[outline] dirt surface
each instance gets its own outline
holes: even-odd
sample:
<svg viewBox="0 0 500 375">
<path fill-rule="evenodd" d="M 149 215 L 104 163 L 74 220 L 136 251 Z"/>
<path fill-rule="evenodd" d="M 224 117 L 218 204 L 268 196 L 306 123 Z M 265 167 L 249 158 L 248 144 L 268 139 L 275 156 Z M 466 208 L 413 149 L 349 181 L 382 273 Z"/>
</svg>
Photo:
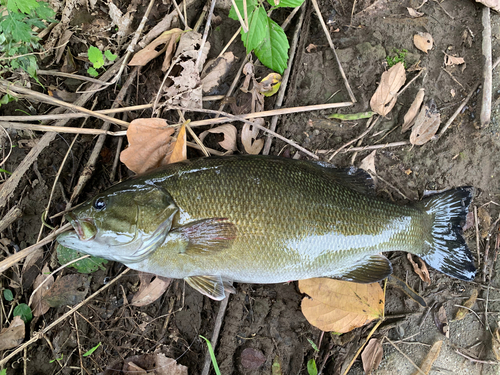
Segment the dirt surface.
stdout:
<svg viewBox="0 0 500 375">
<path fill-rule="evenodd" d="M 467 242 L 474 255 L 479 272 L 474 283 L 461 282 L 430 269 L 431 285 L 422 282 L 403 253 L 388 254 L 394 266 L 394 273 L 422 296 L 429 305 L 442 304 L 450 321 L 475 288 L 480 292 L 472 312 L 462 320 L 449 322 L 449 339 L 442 335 L 434 323 L 433 312 L 420 306 L 398 288 L 387 286 L 385 320 L 374 334 L 377 338 L 388 337 L 398 349 L 385 339 L 383 360 L 374 374 L 413 374 L 424 359 L 435 340 L 444 340 L 444 345 L 430 373 L 498 374 L 491 343 L 492 331 L 499 327 L 500 295 L 497 256 L 500 183 L 499 178 L 500 80 L 495 70 L 494 75 L 492 122 L 488 127 L 480 128 L 481 89 L 476 90 L 469 102 L 440 139 L 421 146 L 383 147 L 376 151 L 377 195 L 402 203 L 421 198 L 425 190 L 441 190 L 461 186 L 475 186 L 477 193 L 473 204 L 491 217 L 490 225 L 481 220 L 478 235 L 473 226 L 466 231 Z M 409 139 L 409 133 L 401 134 L 400 125 L 419 88 L 425 88 L 426 98 L 434 98 L 444 124 L 482 77 L 481 26 L 482 7 L 471 0 L 429 1 L 419 9 L 424 17 L 410 18 L 406 7 L 418 8 L 420 1 L 334 1 L 320 2 L 323 19 L 332 21 L 329 25 L 338 56 L 358 102 L 339 113 L 356 113 L 370 110 L 369 102 L 387 65 L 386 58 L 396 50 L 408 50 L 405 59 L 408 68 L 417 62 L 426 70 L 403 93 L 388 118 L 382 120 L 357 146 L 388 144 Z M 172 282 L 163 296 L 152 304 L 142 307 L 132 307 L 129 302 L 138 289 L 139 276 L 133 270 L 29 346 L 24 360 L 21 352 L 7 363 L 7 374 L 26 374 L 73 373 L 100 373 L 113 364 L 132 356 L 161 352 L 189 368 L 189 374 L 201 374 L 207 348 L 198 335 L 211 338 L 220 303 L 208 299 L 178 280 Z M 307 374 L 307 362 L 313 357 L 323 374 L 341 374 L 364 342 L 374 323 L 340 336 L 324 333 L 310 325 L 301 312 L 301 295 L 296 282 L 280 285 L 236 285 L 237 294 L 231 295 L 216 348 L 216 357 L 222 374 L 270 374 L 273 362 L 280 362 L 282 374 Z M 312 7 L 308 3 L 293 67 L 283 107 L 350 101 L 335 59 Z M 40 217 L 47 204 L 57 170 L 73 137 L 62 133 L 42 154 L 26 174 L 3 213 L 17 203 L 22 210 L 22 217 L 1 233 L 2 258 L 35 243 L 40 230 Z M 278 133 L 326 159 L 337 149 L 358 136 L 365 130 L 366 120 L 343 122 L 326 118 L 334 109 L 282 116 L 277 129 Z M 12 303 L 2 299 L 2 328 L 7 325 L 5 317 L 17 302 L 27 302 L 33 290 L 33 283 L 45 263 L 53 270 L 58 266 L 51 244 L 29 272 L 15 266 L 0 276 L 3 289 L 11 289 L 16 297 Z M 66 196 L 71 192 L 95 143 L 95 137 L 86 135 L 79 138 L 55 189 L 49 216 L 64 210 Z M 80 14 L 73 20 L 71 26 L 76 38 L 69 42 L 74 51 L 111 38 L 111 32 L 101 33 L 98 24 L 109 24 L 108 14 L 101 10 Z M 79 199 L 80 203 L 112 184 L 111 170 L 118 140 L 114 138 L 106 141 L 90 183 Z M 145 67 L 128 98 L 130 106 L 153 101 L 163 76 L 159 68 L 162 62 Z M 209 35 L 211 47 L 209 58 L 216 57 L 239 26 L 227 17 L 228 9 L 216 8 L 217 19 Z M 12 154 L 2 168 L 13 172 L 25 156 L 41 134 L 17 131 L 11 133 L 13 143 Z M 88 295 L 106 285 L 125 269 L 120 263 L 110 263 L 92 275 Z M 69 309 L 61 305 L 34 319 L 26 333 L 26 340 L 64 314 Z M 359 164 L 371 151 L 351 152 L 347 148 L 331 161 L 341 167 Z M 247 348 L 257 349 L 266 359 L 258 369 L 247 369 L 242 362 L 242 351 Z M 230 47 L 239 60 L 217 93 L 225 93 L 246 52 L 238 38 Z M 418 32 L 429 32 L 434 38 L 434 48 L 426 54 L 414 48 L 413 37 Z M 500 24 L 498 14 L 492 13 L 493 61 L 499 56 Z M 273 142 L 270 153 L 293 157 L 297 150 L 280 140 Z M 112 89 L 98 93 L 97 109 L 109 108 L 116 94 Z M 152 27 L 172 8 L 161 4 L 150 16 L 147 29 Z M 444 52 L 464 58 L 467 64 L 444 68 Z M 197 3 L 188 10 L 189 23 L 195 24 L 204 4 Z M 18 102 L 0 109 L 2 116 L 15 112 L 16 107 L 27 111 L 27 103 Z M 361 361 L 358 357 L 348 374 L 363 374 Z M 133 22 L 138 25 L 147 7 L 146 3 L 139 6 Z M 43 83 L 58 84 L 70 91 L 70 82 L 49 80 Z M 281 9 L 274 17 L 280 23 L 290 11 Z M 119 166 L 117 180 L 130 174 L 124 166 Z M 89 357 L 80 355 L 100 343 L 100 347 Z M 257 76 L 264 77 L 269 70 L 257 67 Z M 85 127 L 101 127 L 99 121 L 91 120 Z M 272 109 L 275 98 L 268 98 L 265 107 Z M 206 102 L 204 107 L 218 109 L 218 103 Z M 48 223 L 58 226 L 60 218 L 52 218 Z M 419 72 L 407 72 L 407 82 Z M 122 1 L 118 6 L 124 11 L 129 4 Z M 70 269 L 64 269 L 59 275 L 75 273 Z M 308 340 L 320 346 L 316 353 Z M 296 20 L 287 32 L 291 38 Z M 36 105 L 40 114 L 48 107 Z M 152 114 L 147 111 L 136 116 L 147 117 Z M 190 150 L 190 158 L 200 155 Z M 78 119 L 70 126 L 81 126 Z"/>
</svg>

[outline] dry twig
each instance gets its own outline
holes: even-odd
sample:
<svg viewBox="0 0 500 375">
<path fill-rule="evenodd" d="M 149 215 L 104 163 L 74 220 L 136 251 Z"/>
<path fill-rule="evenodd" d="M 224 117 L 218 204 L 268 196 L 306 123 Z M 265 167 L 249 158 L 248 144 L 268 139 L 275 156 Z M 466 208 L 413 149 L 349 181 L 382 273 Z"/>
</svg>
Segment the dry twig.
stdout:
<svg viewBox="0 0 500 375">
<path fill-rule="evenodd" d="M 482 53 L 484 57 L 483 76 L 483 83 L 482 104 L 480 117 L 481 127 L 487 126 L 490 122 L 491 118 L 492 84 L 492 55 L 491 32 L 490 8 L 484 5 L 482 12 L 482 22 L 483 26 L 482 43 Z"/>
</svg>

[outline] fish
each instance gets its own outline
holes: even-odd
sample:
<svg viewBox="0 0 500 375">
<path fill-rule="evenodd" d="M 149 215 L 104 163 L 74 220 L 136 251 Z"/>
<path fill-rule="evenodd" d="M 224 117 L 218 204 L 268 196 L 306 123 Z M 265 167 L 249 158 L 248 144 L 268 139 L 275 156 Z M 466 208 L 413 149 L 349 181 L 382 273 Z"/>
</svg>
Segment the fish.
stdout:
<svg viewBox="0 0 500 375">
<path fill-rule="evenodd" d="M 122 263 L 132 269 L 171 278 L 184 279 L 190 286 L 214 300 L 222 300 L 231 289 L 232 282 L 266 284 L 321 277 L 334 278 L 361 283 L 373 283 L 387 278 L 393 271 L 391 263 L 382 253 L 392 251 L 403 251 L 419 256 L 431 267 L 449 276 L 466 281 L 473 280 L 476 272 L 473 258 L 464 238 L 462 229 L 474 192 L 471 186 L 458 187 L 407 205 L 400 205 L 375 197 L 372 178 L 364 171 L 353 167 L 337 168 L 325 162 L 287 159 L 282 157 L 237 155 L 186 160 L 132 178 L 111 187 L 66 215 L 74 230 L 58 235 L 57 241 L 63 246 L 95 256 Z"/>
</svg>

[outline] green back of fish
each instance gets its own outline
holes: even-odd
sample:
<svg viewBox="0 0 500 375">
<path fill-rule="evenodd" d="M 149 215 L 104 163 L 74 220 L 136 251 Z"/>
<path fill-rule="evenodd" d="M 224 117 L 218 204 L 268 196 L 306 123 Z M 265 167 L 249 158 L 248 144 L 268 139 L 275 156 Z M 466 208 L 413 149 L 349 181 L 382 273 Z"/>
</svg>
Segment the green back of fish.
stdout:
<svg viewBox="0 0 500 375">
<path fill-rule="evenodd" d="M 176 164 L 148 176 L 144 182 L 162 187 L 169 193 L 180 210 L 174 221 L 174 227 L 180 227 L 192 221 L 214 218 L 225 219 L 236 226 L 237 234 L 229 247 L 222 247 L 205 253 L 179 254 L 166 244 L 153 253 L 148 261 L 153 273 L 168 267 L 169 276 L 178 277 L 205 274 L 219 274 L 228 279 L 260 283 L 268 283 L 322 276 L 342 276 L 361 264 L 366 257 L 383 251 L 402 250 L 416 253 L 420 251 L 425 233 L 431 225 L 428 215 L 413 207 L 396 205 L 377 199 L 371 194 L 363 193 L 365 176 L 309 162 L 299 162 L 277 157 L 235 157 L 200 159 Z M 128 183 L 141 184 L 141 176 Z"/>
</svg>

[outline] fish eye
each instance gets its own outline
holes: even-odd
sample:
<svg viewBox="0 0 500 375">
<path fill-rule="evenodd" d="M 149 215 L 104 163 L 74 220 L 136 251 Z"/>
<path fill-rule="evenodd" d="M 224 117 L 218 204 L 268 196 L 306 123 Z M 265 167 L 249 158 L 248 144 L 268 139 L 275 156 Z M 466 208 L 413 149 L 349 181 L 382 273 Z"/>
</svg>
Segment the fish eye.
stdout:
<svg viewBox="0 0 500 375">
<path fill-rule="evenodd" d="M 97 198 L 94 203 L 93 206 L 95 209 L 99 211 L 105 209 L 106 207 L 106 203 L 104 199 L 105 198 Z"/>
</svg>

